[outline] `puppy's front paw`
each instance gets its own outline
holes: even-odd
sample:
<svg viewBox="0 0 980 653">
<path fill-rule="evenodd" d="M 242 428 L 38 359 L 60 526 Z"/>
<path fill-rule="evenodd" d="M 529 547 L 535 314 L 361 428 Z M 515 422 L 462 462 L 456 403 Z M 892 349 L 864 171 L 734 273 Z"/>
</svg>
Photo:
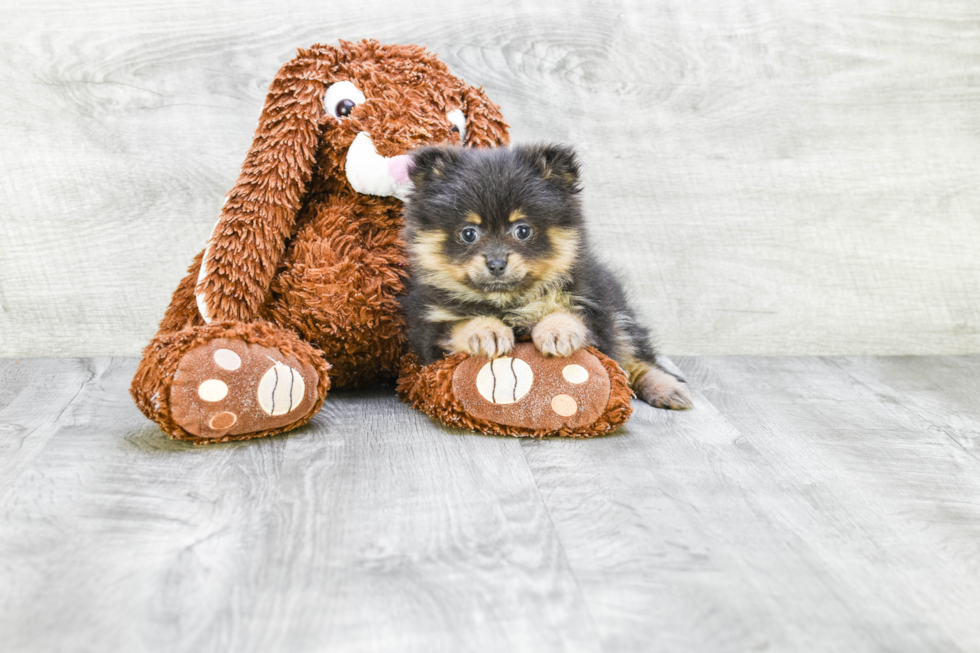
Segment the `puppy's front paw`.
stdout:
<svg viewBox="0 0 980 653">
<path fill-rule="evenodd" d="M 546 316 L 532 329 L 532 339 L 538 351 L 547 356 L 555 356 L 566 357 L 588 344 L 589 332 L 585 325 L 579 317 L 573 314 L 565 312 L 556 312 Z"/>
<path fill-rule="evenodd" d="M 453 329 L 448 345 L 450 353 L 464 352 L 470 355 L 496 358 L 510 353 L 514 345 L 514 335 L 512 329 L 496 318 L 488 317 L 478 317 L 463 323 Z"/>
<path fill-rule="evenodd" d="M 634 390 L 639 398 L 654 407 L 675 410 L 685 410 L 693 408 L 693 401 L 686 383 L 669 373 L 651 365 L 646 372 L 637 378 L 633 385 Z"/>
</svg>

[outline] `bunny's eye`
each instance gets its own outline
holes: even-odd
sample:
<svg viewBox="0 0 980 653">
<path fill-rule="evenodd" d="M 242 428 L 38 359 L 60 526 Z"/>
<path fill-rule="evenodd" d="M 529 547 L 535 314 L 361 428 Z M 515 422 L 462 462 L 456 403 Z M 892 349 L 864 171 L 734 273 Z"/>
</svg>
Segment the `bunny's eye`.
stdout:
<svg viewBox="0 0 980 653">
<path fill-rule="evenodd" d="M 464 141 L 466 134 L 466 123 L 464 114 L 459 108 L 451 111 L 447 112 L 447 118 L 452 125 L 450 132 L 459 134 L 460 141 Z"/>
<path fill-rule="evenodd" d="M 339 120 L 343 119 L 349 116 L 355 107 L 365 101 L 365 96 L 351 81 L 341 81 L 330 85 L 327 89 L 324 98 L 324 107 L 327 114 Z"/>
<path fill-rule="evenodd" d="M 335 114 L 339 117 L 345 117 L 349 115 L 351 111 L 356 105 L 352 100 L 348 99 L 344 99 L 337 103 L 335 110 Z"/>
</svg>

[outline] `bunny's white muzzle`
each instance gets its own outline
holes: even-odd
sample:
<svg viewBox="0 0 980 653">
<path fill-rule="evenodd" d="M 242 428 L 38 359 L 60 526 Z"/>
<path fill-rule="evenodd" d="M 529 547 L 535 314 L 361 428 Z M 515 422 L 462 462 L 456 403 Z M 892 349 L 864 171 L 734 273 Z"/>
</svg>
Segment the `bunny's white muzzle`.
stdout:
<svg viewBox="0 0 980 653">
<path fill-rule="evenodd" d="M 377 151 L 368 132 L 361 132 L 355 138 L 348 150 L 346 159 L 345 170 L 349 182 L 354 190 L 359 193 L 384 197 L 392 196 L 404 201 L 412 190 L 413 185 L 408 176 L 410 160 L 409 155 L 400 155 L 392 157 L 381 156 Z"/>
</svg>

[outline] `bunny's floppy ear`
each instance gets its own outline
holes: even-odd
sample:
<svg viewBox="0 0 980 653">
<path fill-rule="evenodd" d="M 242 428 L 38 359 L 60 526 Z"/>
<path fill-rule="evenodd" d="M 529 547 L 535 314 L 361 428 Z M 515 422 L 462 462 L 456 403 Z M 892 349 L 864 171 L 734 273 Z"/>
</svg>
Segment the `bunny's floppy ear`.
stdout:
<svg viewBox="0 0 980 653">
<path fill-rule="evenodd" d="M 205 250 L 195 291 L 199 311 L 206 322 L 226 320 L 248 321 L 253 319 L 266 297 L 273 276 L 294 228 L 295 219 L 310 180 L 318 148 L 324 86 L 313 73 L 316 61 L 314 52 L 300 50 L 299 55 L 280 69 L 272 83 L 252 144 L 235 185 L 229 194 Z"/>
<path fill-rule="evenodd" d="M 467 86 L 464 91 L 464 113 L 466 117 L 466 132 L 465 145 L 475 147 L 496 147 L 509 145 L 508 125 L 504 120 L 499 107 L 488 99 L 482 88 Z"/>
</svg>

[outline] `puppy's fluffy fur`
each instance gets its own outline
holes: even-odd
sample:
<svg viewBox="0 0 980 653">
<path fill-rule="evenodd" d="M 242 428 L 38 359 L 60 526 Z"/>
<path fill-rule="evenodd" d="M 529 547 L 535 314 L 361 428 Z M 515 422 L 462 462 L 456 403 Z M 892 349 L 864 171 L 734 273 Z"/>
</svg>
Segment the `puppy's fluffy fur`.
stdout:
<svg viewBox="0 0 980 653">
<path fill-rule="evenodd" d="M 431 147 L 416 151 L 411 176 L 416 187 L 405 207 L 406 235 L 411 261 L 410 292 L 403 299 L 412 350 L 426 363 L 457 351 L 492 357 L 507 355 L 517 339 L 530 336 L 539 351 L 548 356 L 567 356 L 585 345 L 592 345 L 618 362 L 627 371 L 633 389 L 641 399 L 661 408 L 684 409 L 693 405 L 685 382 L 659 366 L 646 329 L 638 323 L 619 282 L 595 257 L 588 246 L 578 195 L 579 168 L 574 152 L 566 147 L 540 145 L 481 150 L 452 147 Z"/>
</svg>

